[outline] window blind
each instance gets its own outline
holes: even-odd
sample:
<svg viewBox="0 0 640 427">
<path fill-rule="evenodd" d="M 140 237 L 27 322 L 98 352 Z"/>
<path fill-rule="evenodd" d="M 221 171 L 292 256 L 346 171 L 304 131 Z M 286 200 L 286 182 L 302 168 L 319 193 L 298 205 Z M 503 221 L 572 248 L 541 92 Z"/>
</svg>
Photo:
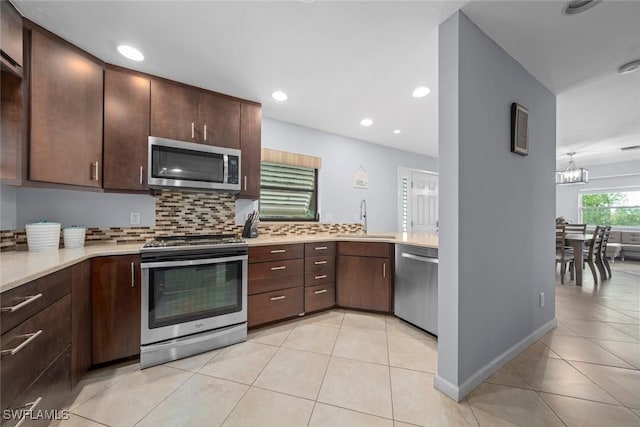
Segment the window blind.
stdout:
<svg viewBox="0 0 640 427">
<path fill-rule="evenodd" d="M 267 162 L 261 162 L 261 171 L 260 214 L 263 220 L 273 219 L 310 220 L 316 219 L 316 169 L 312 168 Z"/>
</svg>

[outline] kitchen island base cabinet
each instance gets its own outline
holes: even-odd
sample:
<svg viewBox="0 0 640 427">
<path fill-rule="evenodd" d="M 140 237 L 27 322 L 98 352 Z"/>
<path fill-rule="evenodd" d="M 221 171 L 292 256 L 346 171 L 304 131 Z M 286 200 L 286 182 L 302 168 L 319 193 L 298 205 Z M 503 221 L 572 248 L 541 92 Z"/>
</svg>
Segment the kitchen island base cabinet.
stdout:
<svg viewBox="0 0 640 427">
<path fill-rule="evenodd" d="M 338 246 L 337 285 L 337 305 L 342 307 L 390 313 L 392 306 L 391 278 L 393 274 L 391 261 L 393 252 L 393 245 L 381 243 L 340 242 Z"/>
<path fill-rule="evenodd" d="M 94 365 L 132 356 L 138 355 L 140 350 L 141 306 L 140 271 L 140 255 L 124 255 L 94 258 L 91 265 L 92 275 L 92 364 Z"/>
</svg>

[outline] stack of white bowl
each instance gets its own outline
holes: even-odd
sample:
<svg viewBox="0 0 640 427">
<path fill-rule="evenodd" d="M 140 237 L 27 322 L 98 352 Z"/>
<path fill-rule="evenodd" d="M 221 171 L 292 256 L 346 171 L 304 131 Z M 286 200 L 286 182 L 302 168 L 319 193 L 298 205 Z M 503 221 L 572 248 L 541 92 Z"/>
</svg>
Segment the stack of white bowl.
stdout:
<svg viewBox="0 0 640 427">
<path fill-rule="evenodd" d="M 29 251 L 38 251 L 57 250 L 59 247 L 61 225 L 58 223 L 53 223 L 45 221 L 43 221 L 36 223 L 26 224 L 26 230 L 28 247 Z"/>
<path fill-rule="evenodd" d="M 82 227 L 72 226 L 63 229 L 64 246 L 66 249 L 79 248 L 84 247 L 86 228 Z"/>
</svg>

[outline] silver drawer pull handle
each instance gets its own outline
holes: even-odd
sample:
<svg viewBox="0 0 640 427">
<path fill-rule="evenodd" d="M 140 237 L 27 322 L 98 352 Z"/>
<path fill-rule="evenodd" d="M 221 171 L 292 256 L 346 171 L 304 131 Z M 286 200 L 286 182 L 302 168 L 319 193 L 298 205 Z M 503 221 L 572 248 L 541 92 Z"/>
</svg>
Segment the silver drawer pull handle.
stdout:
<svg viewBox="0 0 640 427">
<path fill-rule="evenodd" d="M 0 351 L 0 354 L 5 355 L 14 355 L 20 351 L 31 342 L 36 339 L 40 335 L 44 332 L 41 330 L 37 331 L 38 332 L 22 335 L 19 337 L 28 338 L 15 348 Z"/>
<path fill-rule="evenodd" d="M 314 264 L 316 265 L 320 265 L 327 264 L 328 261 L 324 260 L 322 261 L 315 261 Z"/>
<path fill-rule="evenodd" d="M 143 184 L 143 166 L 140 166 L 140 170 L 139 181 L 140 184 Z"/>
<path fill-rule="evenodd" d="M 43 295 L 44 294 L 40 293 L 35 295 L 25 297 L 26 299 L 20 303 L 14 306 L 8 307 L 2 307 L 0 310 L 2 312 L 14 312 L 26 306 L 35 301 L 43 296 Z"/>
<path fill-rule="evenodd" d="M 322 289 L 324 290 L 318 290 L 314 292 L 316 294 L 320 294 L 328 292 L 328 290 L 326 289 Z"/>
<path fill-rule="evenodd" d="M 317 275 L 313 277 L 316 279 L 316 280 L 321 279 L 327 278 L 327 275 Z"/>
<path fill-rule="evenodd" d="M 282 295 L 283 296 L 271 297 L 270 300 L 273 301 L 286 299 L 286 296 Z"/>
<path fill-rule="evenodd" d="M 131 262 L 131 287 L 134 288 L 135 286 L 135 263 L 133 262 Z"/>
<path fill-rule="evenodd" d="M 275 267 L 272 267 L 271 269 L 272 271 L 281 270 L 285 270 L 286 268 L 286 266 L 279 266 Z"/>
<path fill-rule="evenodd" d="M 195 139 L 195 124 L 193 121 L 191 124 L 192 137 L 190 138 Z"/>
<path fill-rule="evenodd" d="M 23 415 L 19 422 L 15 425 L 15 427 L 19 427 L 26 421 L 27 417 L 32 416 L 33 412 L 43 399 L 42 397 L 38 397 L 35 401 L 28 403 L 23 406 L 23 408 L 29 407 L 29 409 L 23 411 Z"/>
<path fill-rule="evenodd" d="M 322 246 L 320 247 L 316 247 L 315 250 L 325 250 L 329 248 L 326 246 Z"/>
<path fill-rule="evenodd" d="M 383 278 L 386 278 L 386 263 L 383 263 Z"/>
<path fill-rule="evenodd" d="M 273 254 L 280 253 L 284 253 L 287 251 L 283 249 L 280 250 L 271 250 L 270 253 Z"/>
<path fill-rule="evenodd" d="M 207 126 L 205 123 L 204 128 L 204 139 L 206 142 L 207 138 Z"/>
</svg>

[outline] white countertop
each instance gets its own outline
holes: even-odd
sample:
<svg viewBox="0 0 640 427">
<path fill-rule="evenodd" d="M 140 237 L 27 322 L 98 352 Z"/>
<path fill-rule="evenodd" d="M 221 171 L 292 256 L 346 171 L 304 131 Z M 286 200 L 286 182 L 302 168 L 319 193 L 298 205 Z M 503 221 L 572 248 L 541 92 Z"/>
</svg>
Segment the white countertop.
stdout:
<svg viewBox="0 0 640 427">
<path fill-rule="evenodd" d="M 22 251 L 0 252 L 0 293 L 14 288 L 26 283 L 93 257 L 132 254 L 139 253 L 143 243 L 125 244 L 106 243 L 87 246 L 76 249 L 62 249 L 51 251 L 36 252 Z M 246 240 L 249 246 L 271 245 L 325 241 L 340 241 L 381 242 L 399 244 L 406 244 L 434 248 L 438 248 L 438 236 L 434 234 L 421 234 L 417 235 L 402 233 L 370 233 L 368 237 L 356 234 L 352 235 L 313 235 L 260 237 Z"/>
</svg>

